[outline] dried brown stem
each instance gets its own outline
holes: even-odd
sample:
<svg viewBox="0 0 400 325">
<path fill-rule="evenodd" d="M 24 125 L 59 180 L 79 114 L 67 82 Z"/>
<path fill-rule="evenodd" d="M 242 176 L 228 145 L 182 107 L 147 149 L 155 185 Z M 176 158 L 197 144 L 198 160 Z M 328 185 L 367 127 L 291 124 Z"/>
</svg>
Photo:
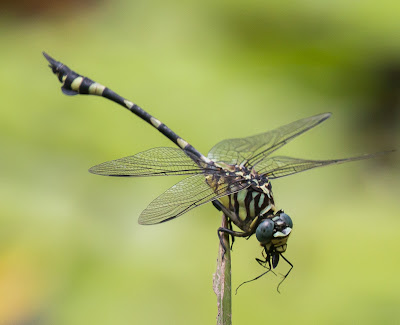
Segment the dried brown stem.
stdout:
<svg viewBox="0 0 400 325">
<path fill-rule="evenodd" d="M 222 234 L 224 244 L 227 249 L 224 256 L 224 249 L 220 243 L 219 245 L 217 263 L 217 267 L 216 271 L 214 275 L 213 283 L 213 287 L 214 291 L 217 296 L 217 304 L 218 310 L 217 321 L 217 325 L 232 325 L 232 305 L 231 282 L 231 261 L 230 248 L 229 235 L 225 233 Z M 222 227 L 227 228 L 228 224 L 227 219 L 224 214 L 222 217 Z"/>
</svg>

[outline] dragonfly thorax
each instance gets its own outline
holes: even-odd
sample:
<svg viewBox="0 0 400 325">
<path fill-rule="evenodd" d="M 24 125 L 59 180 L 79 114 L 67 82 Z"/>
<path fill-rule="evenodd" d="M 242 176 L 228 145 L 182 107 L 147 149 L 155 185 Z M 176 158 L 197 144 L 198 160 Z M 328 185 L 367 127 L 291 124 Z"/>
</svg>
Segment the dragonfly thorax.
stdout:
<svg viewBox="0 0 400 325">
<path fill-rule="evenodd" d="M 219 162 L 214 164 L 223 170 L 225 175 L 227 182 L 233 182 L 228 180 L 234 178 L 236 182 L 247 182 L 247 185 L 252 187 L 252 190 L 262 192 L 266 194 L 272 199 L 272 188 L 270 183 L 268 177 L 263 174 L 259 174 L 254 168 L 250 169 L 245 166 L 241 165 L 232 165 L 224 163 Z"/>
<path fill-rule="evenodd" d="M 220 198 L 221 203 L 230 211 L 230 218 L 234 224 L 244 231 L 250 231 L 254 226 L 255 219 L 261 216 L 265 216 L 273 214 L 275 210 L 271 184 L 266 176 L 257 173 L 254 169 L 250 169 L 245 166 L 239 165 L 218 164 L 217 165 L 224 170 L 226 176 L 223 182 L 241 184 L 237 186 L 242 189 L 232 194 Z M 210 185 L 212 183 L 208 181 Z"/>
<path fill-rule="evenodd" d="M 272 199 L 272 188 L 271 184 L 268 179 L 265 175 L 261 175 L 255 172 L 255 174 L 251 173 L 251 180 L 250 178 L 252 188 L 256 191 L 261 191 L 264 193 Z"/>
</svg>

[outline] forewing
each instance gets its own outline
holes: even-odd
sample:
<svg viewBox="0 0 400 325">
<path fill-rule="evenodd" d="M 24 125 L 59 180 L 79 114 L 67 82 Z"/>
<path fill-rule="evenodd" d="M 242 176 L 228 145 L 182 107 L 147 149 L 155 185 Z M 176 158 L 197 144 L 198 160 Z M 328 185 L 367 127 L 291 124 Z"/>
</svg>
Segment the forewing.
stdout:
<svg viewBox="0 0 400 325">
<path fill-rule="evenodd" d="M 121 176 L 136 177 L 155 176 L 178 175 L 187 175 L 200 173 L 203 169 L 201 168 L 179 148 L 159 147 L 157 148 L 153 148 L 135 155 L 110 161 L 94 166 L 89 169 L 90 173 L 106 176 Z"/>
<path fill-rule="evenodd" d="M 150 203 L 150 204 L 141 214 L 139 218 L 139 224 L 148 225 L 164 222 L 175 218 L 194 208 L 223 196 L 236 192 L 249 186 L 247 181 L 229 181 L 229 179 L 224 183 L 219 186 L 217 190 L 213 190 L 206 182 L 205 176 L 202 174 L 188 177 L 176 184 Z"/>
<path fill-rule="evenodd" d="M 339 164 L 354 161 L 371 158 L 381 153 L 377 154 L 363 155 L 363 156 L 347 158 L 343 159 L 325 160 L 308 160 L 289 157 L 283 156 L 279 156 L 268 158 L 264 160 L 258 164 L 256 169 L 260 174 L 264 174 L 266 176 L 270 179 L 274 179 L 290 175 L 314 168 L 335 164 Z"/>
<path fill-rule="evenodd" d="M 239 164 L 246 161 L 252 166 L 254 164 L 263 159 L 287 143 L 294 138 L 319 124 L 330 117 L 331 113 L 325 113 L 299 120 L 270 131 L 253 136 L 242 138 L 230 139 L 224 140 L 215 145 L 208 153 L 208 158 L 214 161 L 224 162 L 230 164 Z"/>
</svg>

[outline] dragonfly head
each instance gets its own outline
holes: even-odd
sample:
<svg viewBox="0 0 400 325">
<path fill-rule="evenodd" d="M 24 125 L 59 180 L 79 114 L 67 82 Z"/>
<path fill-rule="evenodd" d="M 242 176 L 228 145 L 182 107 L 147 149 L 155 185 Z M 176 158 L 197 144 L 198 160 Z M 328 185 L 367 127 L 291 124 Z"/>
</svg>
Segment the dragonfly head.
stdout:
<svg viewBox="0 0 400 325">
<path fill-rule="evenodd" d="M 256 236 L 261 245 L 265 248 L 266 252 L 269 252 L 274 255 L 275 253 L 277 254 L 285 252 L 287 247 L 287 241 L 293 227 L 293 223 L 291 219 L 287 214 L 280 210 L 278 213 L 262 220 L 259 224 L 256 229 Z"/>
<path fill-rule="evenodd" d="M 244 284 L 254 281 L 266 274 L 270 272 L 274 273 L 273 269 L 276 268 L 281 258 L 289 264 L 290 268 L 278 285 L 276 290 L 280 293 L 279 288 L 282 283 L 287 277 L 293 268 L 293 264 L 282 255 L 286 250 L 288 238 L 293 228 L 293 223 L 291 218 L 281 210 L 275 214 L 261 220 L 256 229 L 256 236 L 258 240 L 263 248 L 262 255 L 264 259 L 255 258 L 257 262 L 267 270 L 265 272 L 251 280 L 246 281 L 239 285 L 236 291 Z"/>
</svg>

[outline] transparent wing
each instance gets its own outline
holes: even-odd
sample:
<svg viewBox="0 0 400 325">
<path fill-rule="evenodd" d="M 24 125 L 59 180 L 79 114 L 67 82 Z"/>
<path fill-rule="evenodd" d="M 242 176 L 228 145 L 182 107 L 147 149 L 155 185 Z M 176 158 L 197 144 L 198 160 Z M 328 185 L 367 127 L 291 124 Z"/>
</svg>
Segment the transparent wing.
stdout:
<svg viewBox="0 0 400 325">
<path fill-rule="evenodd" d="M 318 115 L 299 120 L 264 133 L 249 137 L 223 140 L 214 146 L 208 153 L 208 158 L 214 161 L 221 161 L 230 164 L 239 164 L 247 161 L 247 165 L 253 166 L 276 150 L 284 145 L 294 138 L 319 124 L 331 116 L 330 112 Z"/>
<path fill-rule="evenodd" d="M 223 196 L 236 192 L 249 186 L 247 181 L 235 181 L 229 182 L 229 178 L 225 183 L 219 185 L 218 189 L 214 190 L 206 183 L 206 179 L 204 175 L 195 175 L 184 179 L 169 189 L 153 201 L 150 204 L 141 214 L 139 218 L 139 224 L 148 225 L 164 222 L 175 218 L 194 208 Z"/>
<path fill-rule="evenodd" d="M 106 176 L 128 176 L 133 177 L 156 176 L 179 175 L 183 175 L 198 174 L 207 169 L 201 168 L 179 148 L 159 147 L 157 148 L 153 148 L 135 155 L 110 161 L 94 166 L 89 169 L 90 173 Z"/>
<path fill-rule="evenodd" d="M 354 161 L 371 158 L 382 153 L 378 153 L 376 154 L 372 154 L 342 159 L 326 160 L 307 160 L 283 156 L 278 156 L 269 158 L 264 160 L 258 164 L 256 169 L 260 174 L 264 174 L 270 179 L 274 179 L 290 175 L 314 168 L 335 164 L 339 164 Z"/>
</svg>

